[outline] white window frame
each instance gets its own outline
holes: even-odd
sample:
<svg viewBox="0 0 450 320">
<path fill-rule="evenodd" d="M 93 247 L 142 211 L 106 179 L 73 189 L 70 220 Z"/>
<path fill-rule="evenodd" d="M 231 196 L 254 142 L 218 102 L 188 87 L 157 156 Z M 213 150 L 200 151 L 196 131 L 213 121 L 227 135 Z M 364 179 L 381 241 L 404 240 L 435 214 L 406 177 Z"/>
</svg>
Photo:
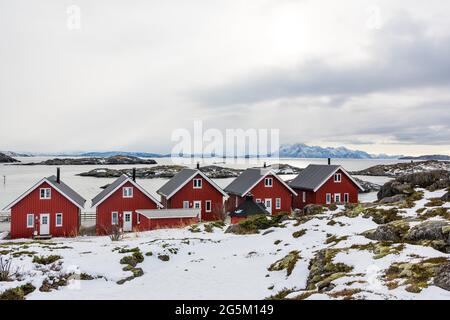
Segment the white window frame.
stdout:
<svg viewBox="0 0 450 320">
<path fill-rule="evenodd" d="M 140 214 L 139 213 L 135 213 L 137 214 L 137 224 L 140 224 Z M 132 212 L 132 214 L 133 214 L 133 213 Z"/>
<path fill-rule="evenodd" d="M 257 198 L 256 201 L 256 203 L 262 203 L 262 200 L 259 198 Z"/>
<path fill-rule="evenodd" d="M 203 209 L 201 207 L 201 201 L 193 201 L 193 208 L 196 209 L 201 209 L 199 210 Z M 196 204 L 200 205 L 199 206 L 199 208 L 196 208 Z"/>
<path fill-rule="evenodd" d="M 193 188 L 196 189 L 201 189 L 202 187 L 202 179 L 200 178 L 195 178 L 197 179 L 193 179 Z"/>
<path fill-rule="evenodd" d="M 188 201 L 183 201 L 183 209 L 187 209 L 190 208 L 190 202 Z"/>
<path fill-rule="evenodd" d="M 349 203 L 350 198 L 349 197 L 349 193 L 344 193 L 344 203 Z"/>
<path fill-rule="evenodd" d="M 119 221 L 119 213 L 117 212 L 112 212 L 111 215 L 111 225 L 118 225 Z M 114 216 L 116 216 L 116 220 L 115 222 Z"/>
<path fill-rule="evenodd" d="M 332 197 L 331 193 L 326 193 L 326 204 L 331 204 L 332 202 Z"/>
<path fill-rule="evenodd" d="M 33 228 L 34 226 L 34 214 L 32 213 L 28 214 L 27 215 L 27 228 Z M 31 224 L 29 224 L 30 221 L 29 220 L 31 216 Z"/>
<path fill-rule="evenodd" d="M 133 194 L 134 192 L 133 187 L 123 187 L 122 192 L 123 198 L 133 198 Z M 130 191 L 131 189 L 131 193 Z"/>
<path fill-rule="evenodd" d="M 43 200 L 47 200 L 51 199 L 51 188 L 40 188 L 39 195 L 40 193 L 40 199 Z M 44 192 L 44 195 L 41 193 Z M 48 190 L 48 195 L 47 193 Z"/>
<path fill-rule="evenodd" d="M 336 173 L 334 176 L 334 182 L 337 183 L 341 183 L 342 181 L 342 174 L 340 173 Z"/>
<path fill-rule="evenodd" d="M 55 226 L 58 227 L 62 227 L 63 225 L 63 214 L 61 213 L 56 213 L 55 220 Z M 58 224 L 58 216 L 62 217 L 61 218 L 61 222 L 62 223 Z"/>
<path fill-rule="evenodd" d="M 210 200 L 206 200 L 205 203 L 205 212 L 212 212 L 212 201 Z M 208 203 L 209 205 L 209 210 L 208 207 Z"/>
<path fill-rule="evenodd" d="M 272 186 L 273 188 L 273 179 L 272 177 L 268 177 L 264 179 L 264 183 L 265 187 L 271 188 Z"/>
<path fill-rule="evenodd" d="M 235 208 L 239 207 L 238 206 L 238 198 L 236 195 L 235 200 Z"/>
<path fill-rule="evenodd" d="M 334 196 L 334 202 L 336 203 L 340 203 L 342 199 L 341 198 L 341 194 L 339 193 L 335 193 Z M 339 201 L 336 200 L 337 196 L 339 199 Z"/>
<path fill-rule="evenodd" d="M 306 191 L 303 191 L 302 196 L 302 202 L 305 203 L 306 201 Z"/>
<path fill-rule="evenodd" d="M 275 209 L 281 209 L 281 198 L 276 198 L 275 201 Z"/>
</svg>

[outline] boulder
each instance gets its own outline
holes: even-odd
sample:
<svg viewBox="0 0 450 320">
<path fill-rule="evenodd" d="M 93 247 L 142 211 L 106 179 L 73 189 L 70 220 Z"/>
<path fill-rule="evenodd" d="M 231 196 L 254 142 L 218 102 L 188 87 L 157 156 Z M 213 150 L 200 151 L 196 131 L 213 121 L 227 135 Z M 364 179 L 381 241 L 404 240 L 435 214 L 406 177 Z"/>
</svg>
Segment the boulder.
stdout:
<svg viewBox="0 0 450 320">
<path fill-rule="evenodd" d="M 448 192 L 441 197 L 440 199 L 445 202 L 450 202 L 450 191 Z"/>
<path fill-rule="evenodd" d="M 443 221 L 427 221 L 416 226 L 410 229 L 405 238 L 406 240 L 410 241 L 433 240 L 443 240 L 450 244 L 449 234 L 450 230 L 449 227 L 450 223 Z"/>
<path fill-rule="evenodd" d="M 448 291 L 450 291 L 450 263 L 441 266 L 437 269 L 436 274 L 434 278 L 434 285 Z"/>
<path fill-rule="evenodd" d="M 401 240 L 409 230 L 409 225 L 407 222 L 401 221 L 395 221 L 387 224 L 381 225 L 375 229 L 368 231 L 362 234 L 371 240 L 384 241 L 390 241 L 397 242 Z"/>
<path fill-rule="evenodd" d="M 401 176 L 396 179 L 397 182 L 403 183 L 407 183 L 415 187 L 426 188 L 430 190 L 434 190 L 441 189 L 448 187 L 450 182 L 450 171 L 444 170 L 433 170 L 435 171 L 419 172 Z"/>
<path fill-rule="evenodd" d="M 391 181 L 382 186 L 380 190 L 377 194 L 378 200 L 380 200 L 387 197 L 392 197 L 399 194 L 402 194 L 406 196 L 410 195 L 414 193 L 414 190 L 411 184 L 397 181 L 395 180 L 396 181 Z"/>
<path fill-rule="evenodd" d="M 402 202 L 405 200 L 406 200 L 407 196 L 404 194 L 399 194 L 389 197 L 382 198 L 382 199 L 378 201 L 381 204 L 393 203 Z"/>
<path fill-rule="evenodd" d="M 323 206 L 314 204 L 308 204 L 310 205 L 306 205 L 303 210 L 305 216 L 306 215 L 315 215 L 323 213 L 324 209 Z"/>
</svg>

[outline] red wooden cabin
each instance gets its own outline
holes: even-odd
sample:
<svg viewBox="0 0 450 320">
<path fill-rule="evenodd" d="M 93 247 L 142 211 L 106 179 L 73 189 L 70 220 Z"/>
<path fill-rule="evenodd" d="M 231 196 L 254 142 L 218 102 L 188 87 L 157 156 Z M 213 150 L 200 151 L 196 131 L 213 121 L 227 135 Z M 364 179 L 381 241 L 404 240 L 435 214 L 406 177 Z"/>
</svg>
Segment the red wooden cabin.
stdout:
<svg viewBox="0 0 450 320">
<path fill-rule="evenodd" d="M 357 181 L 350 176 L 340 165 L 309 165 L 293 180 L 289 184 L 298 194 L 294 199 L 294 208 L 303 209 L 306 205 L 311 204 L 325 205 L 333 203 L 358 203 L 358 192 L 364 190 Z"/>
<path fill-rule="evenodd" d="M 137 210 L 150 209 L 158 209 L 163 207 L 161 203 L 151 195 L 135 181 L 135 171 L 133 171 L 133 179 L 125 175 L 121 176 L 95 197 L 92 200 L 92 207 L 96 209 L 96 230 L 97 234 L 102 235 L 110 234 L 114 228 L 119 228 L 125 232 L 147 230 L 145 222 L 141 227 L 141 215 L 137 213 Z"/>
<path fill-rule="evenodd" d="M 227 212 L 233 211 L 244 201 L 247 194 L 251 193 L 256 203 L 262 203 L 268 212 L 273 215 L 282 212 L 291 212 L 292 208 L 292 197 L 297 195 L 295 191 L 271 170 L 264 168 L 250 168 L 245 171 L 224 189 L 229 195 L 226 205 Z"/>
<path fill-rule="evenodd" d="M 10 236 L 12 239 L 19 238 L 37 238 L 66 237 L 78 235 L 80 224 L 80 213 L 84 206 L 86 200 L 68 186 L 61 181 L 59 168 L 56 176 L 52 176 L 42 179 L 31 188 L 7 206 L 4 210 L 11 210 L 11 227 Z"/>
<path fill-rule="evenodd" d="M 161 195 L 161 202 L 166 209 L 179 209 L 183 208 L 188 209 L 200 209 L 201 213 L 200 220 L 209 221 L 220 219 L 223 214 L 223 205 L 224 201 L 227 197 L 226 193 L 202 172 L 198 169 L 183 169 L 156 192 Z"/>
</svg>

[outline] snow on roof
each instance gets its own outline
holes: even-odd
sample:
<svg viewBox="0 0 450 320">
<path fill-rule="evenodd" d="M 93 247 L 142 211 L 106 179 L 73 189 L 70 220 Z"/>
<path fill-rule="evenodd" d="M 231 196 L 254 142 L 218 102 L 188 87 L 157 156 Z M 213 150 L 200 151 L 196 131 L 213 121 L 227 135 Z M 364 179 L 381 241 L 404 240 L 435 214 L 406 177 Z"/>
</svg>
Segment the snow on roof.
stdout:
<svg viewBox="0 0 450 320">
<path fill-rule="evenodd" d="M 136 212 L 148 218 L 154 219 L 173 218 L 195 218 L 200 217 L 201 211 L 200 209 L 147 209 L 143 209 L 141 210 L 136 210 Z"/>
</svg>

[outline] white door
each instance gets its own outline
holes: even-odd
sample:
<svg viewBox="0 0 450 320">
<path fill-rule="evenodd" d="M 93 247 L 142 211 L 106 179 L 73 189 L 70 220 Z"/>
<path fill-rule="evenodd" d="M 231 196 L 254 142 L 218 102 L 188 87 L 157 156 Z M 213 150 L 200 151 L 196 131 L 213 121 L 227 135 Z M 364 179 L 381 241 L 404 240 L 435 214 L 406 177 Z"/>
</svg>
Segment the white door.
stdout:
<svg viewBox="0 0 450 320">
<path fill-rule="evenodd" d="M 265 206 L 267 211 L 271 214 L 272 212 L 272 199 L 265 199 Z"/>
<path fill-rule="evenodd" d="M 41 214 L 40 217 L 40 235 L 49 235 L 50 233 L 50 214 Z"/>
<path fill-rule="evenodd" d="M 132 212 L 124 212 L 123 225 L 123 232 L 132 231 Z"/>
<path fill-rule="evenodd" d="M 334 202 L 336 203 L 340 203 L 341 201 L 341 194 L 337 193 L 336 193 L 334 197 Z"/>
</svg>

